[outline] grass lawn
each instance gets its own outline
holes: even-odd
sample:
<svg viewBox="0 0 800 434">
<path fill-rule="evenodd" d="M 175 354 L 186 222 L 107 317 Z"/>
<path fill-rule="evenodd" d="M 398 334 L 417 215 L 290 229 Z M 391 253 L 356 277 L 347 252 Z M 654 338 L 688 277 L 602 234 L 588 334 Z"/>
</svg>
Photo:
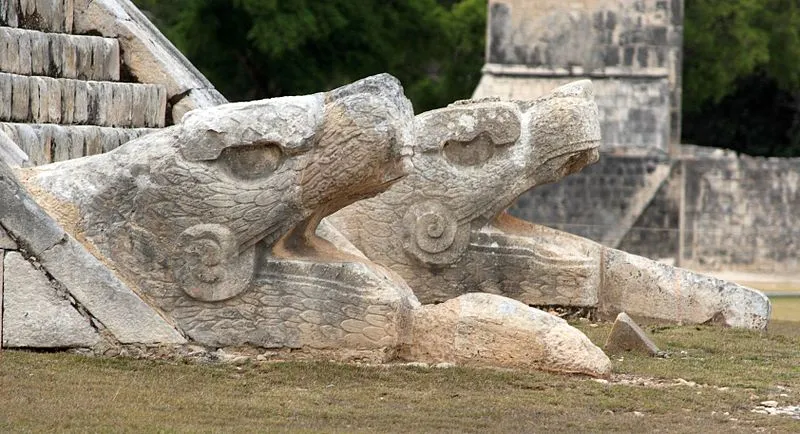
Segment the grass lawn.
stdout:
<svg viewBox="0 0 800 434">
<path fill-rule="evenodd" d="M 7 351 L 0 353 L 0 431 L 165 431 L 170 432 L 223 431 L 314 431 L 585 432 L 800 432 L 800 420 L 750 412 L 760 401 L 775 400 L 780 406 L 800 405 L 800 323 L 774 322 L 768 334 L 700 326 L 646 328 L 659 346 L 671 354 L 665 359 L 627 355 L 613 357 L 615 374 L 607 383 L 580 376 L 514 372 L 484 369 L 364 366 L 319 362 L 255 362 L 241 366 L 192 364 L 126 359 L 100 359 L 62 353 L 35 353 Z M 594 342 L 602 344 L 611 326 L 576 323 Z"/>
</svg>

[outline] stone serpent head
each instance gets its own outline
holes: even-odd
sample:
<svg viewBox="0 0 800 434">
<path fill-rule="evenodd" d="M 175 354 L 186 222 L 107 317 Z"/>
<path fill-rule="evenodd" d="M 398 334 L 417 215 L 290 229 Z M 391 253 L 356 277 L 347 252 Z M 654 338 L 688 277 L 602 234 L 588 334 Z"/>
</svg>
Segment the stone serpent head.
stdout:
<svg viewBox="0 0 800 434">
<path fill-rule="evenodd" d="M 555 305 L 594 309 L 610 318 L 622 311 L 641 318 L 661 321 L 701 323 L 724 317 L 724 324 L 763 329 L 769 315 L 769 300 L 757 291 L 605 247 L 583 238 L 514 218 L 503 211 L 524 191 L 544 183 L 553 182 L 597 160 L 600 135 L 597 110 L 588 80 L 563 86 L 544 98 L 528 102 L 507 102 L 496 100 L 468 101 L 417 115 L 412 174 L 381 195 L 349 206 L 331 217 L 331 221 L 372 260 L 392 268 L 408 282 L 422 303 L 442 302 L 468 292 L 481 291 L 504 295 L 531 305 Z"/>
<path fill-rule="evenodd" d="M 44 190 L 52 200 L 44 203 L 59 220 L 141 284 L 157 296 L 165 295 L 176 283 L 190 296 L 207 302 L 227 299 L 243 291 L 251 281 L 259 248 L 268 254 L 278 245 L 283 256 L 316 254 L 308 245 L 319 222 L 325 216 L 357 200 L 379 193 L 406 173 L 402 155 L 409 139 L 414 114 L 398 80 L 386 74 L 370 77 L 326 93 L 223 105 L 187 113 L 182 123 L 131 142 L 107 154 L 32 169 L 23 177 L 32 189 Z"/>
<path fill-rule="evenodd" d="M 543 99 L 527 102 L 488 100 L 458 102 L 448 107 L 420 114 L 415 119 L 416 133 L 414 145 L 413 169 L 409 176 L 378 197 L 355 204 L 334 215 L 331 221 L 372 259 L 391 267 L 405 278 L 423 302 L 443 301 L 461 293 L 482 289 L 500 293 L 505 280 L 510 285 L 503 267 L 484 261 L 493 254 L 485 252 L 479 233 L 493 228 L 504 210 L 521 194 L 537 185 L 553 182 L 597 160 L 600 132 L 597 112 L 590 81 L 580 81 L 557 89 Z"/>
</svg>

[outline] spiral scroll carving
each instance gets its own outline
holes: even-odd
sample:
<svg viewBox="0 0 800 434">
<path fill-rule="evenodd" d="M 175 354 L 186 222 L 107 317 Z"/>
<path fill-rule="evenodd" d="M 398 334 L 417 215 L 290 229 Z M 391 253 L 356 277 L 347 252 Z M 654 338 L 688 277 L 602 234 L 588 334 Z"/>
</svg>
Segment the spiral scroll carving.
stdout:
<svg viewBox="0 0 800 434">
<path fill-rule="evenodd" d="M 446 265 L 456 263 L 465 251 L 469 241 L 470 232 L 468 223 L 460 224 L 453 213 L 440 203 L 436 201 L 426 201 L 411 206 L 404 217 L 404 247 L 407 253 L 421 262 L 431 265 Z"/>
<path fill-rule="evenodd" d="M 198 300 L 213 302 L 229 299 L 243 292 L 251 281 L 254 267 L 255 251 L 251 248 L 240 254 L 234 237 L 230 230 L 219 224 L 202 224 L 190 227 L 181 233 L 177 240 L 173 256 L 173 274 L 176 281 L 187 295 Z"/>
</svg>

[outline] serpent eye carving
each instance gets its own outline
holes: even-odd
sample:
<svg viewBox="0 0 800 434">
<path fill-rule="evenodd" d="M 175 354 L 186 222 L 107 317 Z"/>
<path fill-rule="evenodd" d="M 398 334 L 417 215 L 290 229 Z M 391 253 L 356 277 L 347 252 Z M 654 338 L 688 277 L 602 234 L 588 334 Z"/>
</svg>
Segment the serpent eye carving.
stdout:
<svg viewBox="0 0 800 434">
<path fill-rule="evenodd" d="M 284 158 L 283 150 L 277 144 L 269 142 L 264 142 L 245 146 L 231 147 L 224 149 L 221 153 L 216 163 L 222 166 L 231 176 L 246 179 L 256 179 L 268 176 L 277 170 L 280 166 Z"/>
<path fill-rule="evenodd" d="M 447 141 L 443 148 L 443 153 L 446 159 L 453 164 L 463 166 L 475 166 L 484 163 L 494 156 L 497 147 L 488 133 L 482 132 L 472 139 L 467 141 L 451 140 Z"/>
<path fill-rule="evenodd" d="M 410 207 L 404 217 L 404 235 L 403 242 L 406 252 L 418 260 L 429 265 L 447 265 L 457 262 L 467 248 L 470 234 L 469 223 L 460 224 L 453 213 L 437 201 L 429 201 L 416 204 Z"/>
<path fill-rule="evenodd" d="M 231 232 L 223 226 L 215 224 L 201 224 L 189 228 L 180 234 L 175 245 L 172 258 L 174 278 L 190 297 L 205 301 L 219 301 L 234 297 L 244 291 L 250 282 L 253 271 L 255 253 L 253 248 L 239 254 L 235 240 Z"/>
</svg>

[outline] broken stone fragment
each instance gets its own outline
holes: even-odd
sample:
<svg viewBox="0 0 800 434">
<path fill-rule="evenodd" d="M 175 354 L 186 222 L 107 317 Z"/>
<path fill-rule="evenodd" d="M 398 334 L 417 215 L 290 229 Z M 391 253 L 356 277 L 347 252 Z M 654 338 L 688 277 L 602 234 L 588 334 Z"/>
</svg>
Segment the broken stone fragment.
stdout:
<svg viewBox="0 0 800 434">
<path fill-rule="evenodd" d="M 448 362 L 468 366 L 490 366 L 520 369 L 532 369 L 604 376 L 611 372 L 611 363 L 607 356 L 582 333 L 562 319 L 509 298 L 487 293 L 469 293 L 440 304 L 423 306 L 414 313 L 412 340 L 401 356 L 408 360 L 430 363 Z"/>
<path fill-rule="evenodd" d="M 652 356 L 658 355 L 661 351 L 647 335 L 626 313 L 623 312 L 618 315 L 604 346 L 604 350 L 608 353 L 613 354 L 623 352 L 634 352 Z"/>
</svg>

